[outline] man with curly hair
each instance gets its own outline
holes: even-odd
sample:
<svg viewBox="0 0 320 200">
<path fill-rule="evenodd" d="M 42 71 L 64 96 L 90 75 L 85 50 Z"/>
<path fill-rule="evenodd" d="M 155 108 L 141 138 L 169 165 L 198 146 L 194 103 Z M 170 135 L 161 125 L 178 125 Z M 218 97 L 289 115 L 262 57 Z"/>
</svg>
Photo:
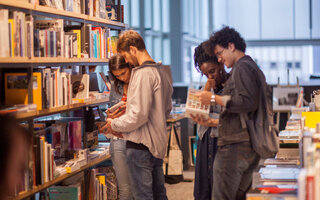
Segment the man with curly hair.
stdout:
<svg viewBox="0 0 320 200">
<path fill-rule="evenodd" d="M 252 148 L 249 135 L 243 115 L 254 117 L 253 113 L 258 110 L 260 86 L 264 80 L 260 80 L 256 77 L 262 72 L 250 56 L 245 55 L 246 45 L 244 40 L 235 29 L 229 27 L 225 27 L 212 35 L 205 45 L 206 52 L 211 55 L 215 55 L 220 63 L 222 63 L 227 67 L 232 69 L 230 73 L 231 75 L 224 85 L 224 89 L 221 95 L 216 95 L 209 92 L 203 92 L 199 94 L 201 102 L 205 104 L 215 103 L 221 105 L 223 109 L 220 115 L 218 129 L 218 148 L 214 165 L 214 173 L 212 199 L 216 200 L 225 199 L 223 200 L 245 199 L 246 193 L 250 188 L 252 180 L 252 172 L 258 165 L 260 157 Z"/>
</svg>

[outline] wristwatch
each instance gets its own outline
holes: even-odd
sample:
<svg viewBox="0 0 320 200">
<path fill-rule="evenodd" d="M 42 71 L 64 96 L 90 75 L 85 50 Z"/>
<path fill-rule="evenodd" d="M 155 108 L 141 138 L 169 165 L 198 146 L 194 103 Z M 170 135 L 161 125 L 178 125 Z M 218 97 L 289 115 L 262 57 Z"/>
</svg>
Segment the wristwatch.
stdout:
<svg viewBox="0 0 320 200">
<path fill-rule="evenodd" d="M 215 96 L 216 98 L 215 94 L 212 94 L 211 99 L 211 103 L 215 103 L 216 101 Z"/>
</svg>

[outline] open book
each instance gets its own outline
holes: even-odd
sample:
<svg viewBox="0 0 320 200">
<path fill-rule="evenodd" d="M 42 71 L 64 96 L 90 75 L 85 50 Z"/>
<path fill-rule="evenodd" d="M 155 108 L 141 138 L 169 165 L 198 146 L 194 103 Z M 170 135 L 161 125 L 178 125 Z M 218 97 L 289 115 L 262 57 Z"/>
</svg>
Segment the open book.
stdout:
<svg viewBox="0 0 320 200">
<path fill-rule="evenodd" d="M 186 106 L 186 111 L 185 113 L 186 117 L 191 117 L 190 114 L 194 115 L 201 115 L 205 117 L 205 118 L 209 118 L 210 109 L 210 105 L 202 105 L 199 99 L 196 95 L 198 93 L 203 91 L 199 90 L 198 90 L 191 88 L 188 89 L 188 94 Z"/>
</svg>

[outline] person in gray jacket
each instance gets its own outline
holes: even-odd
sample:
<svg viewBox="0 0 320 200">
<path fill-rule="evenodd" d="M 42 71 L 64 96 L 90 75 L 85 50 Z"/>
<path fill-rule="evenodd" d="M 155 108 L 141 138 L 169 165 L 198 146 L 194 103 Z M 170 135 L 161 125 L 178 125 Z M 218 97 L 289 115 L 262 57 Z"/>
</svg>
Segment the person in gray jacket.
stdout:
<svg viewBox="0 0 320 200">
<path fill-rule="evenodd" d="M 173 90 L 170 78 L 162 68 L 160 63 L 155 63 L 145 48 L 145 44 L 141 36 L 133 30 L 129 30 L 120 35 L 117 45 L 117 51 L 125 58 L 126 62 L 134 66 L 132 70 L 127 96 L 127 105 L 125 114 L 118 118 L 114 119 L 109 119 L 106 127 L 108 131 L 127 140 L 126 146 L 127 150 L 127 160 L 129 171 L 131 185 L 134 198 L 138 200 L 167 199 L 166 190 L 164 186 L 163 161 L 166 151 L 168 139 L 166 127 L 166 120 L 169 115 L 172 108 L 171 99 Z"/>
<path fill-rule="evenodd" d="M 260 158 L 257 152 L 254 151 L 251 144 L 249 134 L 244 120 L 241 116 L 257 111 L 259 102 L 259 95 L 261 82 L 258 78 L 257 70 L 260 70 L 254 61 L 249 56 L 245 54 L 246 45 L 244 40 L 235 29 L 228 27 L 224 28 L 214 33 L 206 43 L 206 50 L 208 54 L 217 56 L 219 62 L 232 69 L 229 78 L 224 85 L 224 89 L 221 95 L 216 95 L 210 92 L 202 92 L 199 94 L 200 100 L 203 104 L 217 103 L 223 107 L 219 120 L 218 131 L 218 149 L 215 160 L 214 167 L 214 173 L 212 199 L 217 200 L 225 199 L 223 200 L 246 199 L 246 193 L 250 188 L 252 180 L 252 173 L 259 163 Z"/>
</svg>

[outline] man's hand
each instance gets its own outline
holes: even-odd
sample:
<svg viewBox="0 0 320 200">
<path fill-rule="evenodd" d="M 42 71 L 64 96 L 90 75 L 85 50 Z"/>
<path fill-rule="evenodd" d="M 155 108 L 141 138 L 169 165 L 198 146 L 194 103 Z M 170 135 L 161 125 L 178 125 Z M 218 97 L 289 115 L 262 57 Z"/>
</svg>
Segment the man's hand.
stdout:
<svg viewBox="0 0 320 200">
<path fill-rule="evenodd" d="M 106 125 L 100 128 L 99 127 L 99 132 L 106 134 L 111 134 L 117 137 L 122 138 L 123 138 L 123 137 L 122 133 L 116 132 L 112 130 L 112 128 L 111 124 L 113 120 L 114 119 L 108 118 L 107 117 L 107 121 Z"/>
<path fill-rule="evenodd" d="M 113 119 L 117 118 L 121 116 L 125 113 L 126 109 L 126 104 L 122 105 L 124 106 L 121 106 L 113 112 L 110 112 L 109 108 L 106 112 L 107 116 L 107 118 Z"/>
<path fill-rule="evenodd" d="M 219 120 L 218 119 L 206 118 L 202 115 L 194 115 L 190 114 L 191 117 L 194 122 L 203 126 L 210 127 L 217 127 L 217 126 L 219 122 Z"/>
<path fill-rule="evenodd" d="M 215 79 L 208 79 L 205 85 L 204 90 L 205 91 L 209 91 L 210 92 L 212 88 L 214 90 L 216 88 L 216 84 Z"/>
<path fill-rule="evenodd" d="M 204 91 L 197 93 L 197 97 L 198 96 L 201 103 L 201 104 L 206 105 L 210 105 L 211 103 L 211 99 L 212 93 L 207 91 Z"/>
</svg>

